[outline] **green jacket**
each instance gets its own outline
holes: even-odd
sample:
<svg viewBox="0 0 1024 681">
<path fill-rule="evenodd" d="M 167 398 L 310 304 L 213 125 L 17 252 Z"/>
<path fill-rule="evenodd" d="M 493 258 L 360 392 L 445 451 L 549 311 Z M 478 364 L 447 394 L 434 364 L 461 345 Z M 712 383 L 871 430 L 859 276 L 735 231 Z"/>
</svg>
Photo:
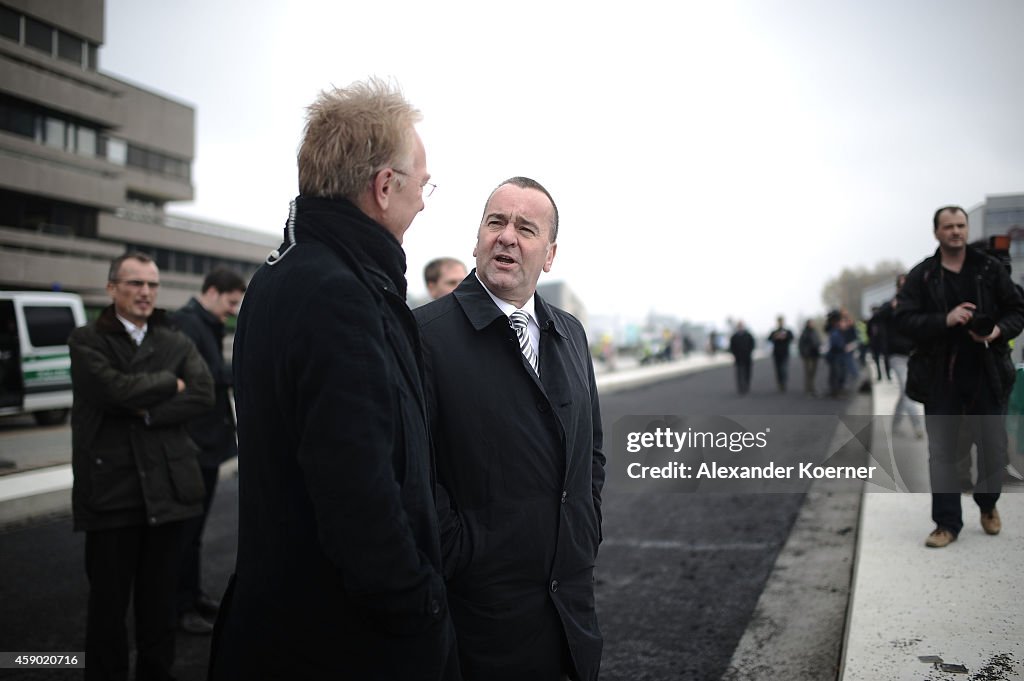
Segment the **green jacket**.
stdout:
<svg viewBox="0 0 1024 681">
<path fill-rule="evenodd" d="M 210 408 L 214 403 L 212 379 L 205 363 L 190 340 L 169 323 L 163 310 L 156 310 L 149 320 L 147 333 L 141 345 L 137 347 L 109 306 L 96 321 L 73 331 L 69 340 L 74 400 L 72 411 L 72 463 L 74 475 L 72 502 L 75 530 L 95 530 L 140 525 L 157 525 L 201 514 L 204 488 L 197 460 L 198 449 L 185 432 L 185 422 Z M 185 382 L 186 390 L 177 393 L 177 377 Z"/>
</svg>

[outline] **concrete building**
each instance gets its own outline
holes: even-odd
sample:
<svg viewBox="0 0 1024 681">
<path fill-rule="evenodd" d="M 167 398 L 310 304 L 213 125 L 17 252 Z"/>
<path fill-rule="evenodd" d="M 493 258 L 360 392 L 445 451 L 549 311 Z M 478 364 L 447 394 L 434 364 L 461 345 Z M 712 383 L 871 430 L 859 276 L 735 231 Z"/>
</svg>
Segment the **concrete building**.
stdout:
<svg viewBox="0 0 1024 681">
<path fill-rule="evenodd" d="M 971 239 L 988 239 L 994 236 L 1005 235 L 1011 237 L 1010 250 L 1011 264 L 1014 281 L 1024 286 L 1024 192 L 1015 194 L 989 195 L 979 204 L 968 211 Z"/>
<path fill-rule="evenodd" d="M 153 256 L 162 272 L 161 307 L 176 308 L 197 291 L 206 272 L 218 265 L 228 265 L 248 277 L 280 239 L 274 235 L 168 215 L 164 209 L 170 202 L 192 200 L 191 168 L 195 141 L 194 109 L 188 105 L 101 73 L 98 57 L 103 42 L 104 0 L 0 0 L 0 289 L 64 290 L 81 294 L 90 308 L 108 304 L 104 289 L 109 261 L 127 250 L 141 250 Z"/>
</svg>

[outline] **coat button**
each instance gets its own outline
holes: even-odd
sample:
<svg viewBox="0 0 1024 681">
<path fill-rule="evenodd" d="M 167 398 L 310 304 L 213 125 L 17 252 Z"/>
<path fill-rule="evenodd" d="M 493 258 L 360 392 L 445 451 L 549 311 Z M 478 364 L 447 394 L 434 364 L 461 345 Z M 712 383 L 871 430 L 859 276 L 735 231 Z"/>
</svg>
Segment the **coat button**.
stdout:
<svg viewBox="0 0 1024 681">
<path fill-rule="evenodd" d="M 440 611 L 440 603 L 436 600 L 432 600 L 430 604 L 430 615 L 437 615 Z"/>
<path fill-rule="evenodd" d="M 551 592 L 557 592 L 559 584 L 560 583 L 556 580 L 552 580 L 550 587 Z"/>
<path fill-rule="evenodd" d="M 157 523 L 157 518 L 154 516 L 150 516 L 149 519 L 149 524 L 154 525 Z"/>
<path fill-rule="evenodd" d="M 547 403 L 545 402 L 538 402 L 537 404 L 537 408 L 540 413 L 547 413 L 549 409 Z"/>
<path fill-rule="evenodd" d="M 103 462 L 102 458 L 96 458 L 95 461 L 96 465 L 102 465 L 103 463 Z"/>
<path fill-rule="evenodd" d="M 567 491 L 563 490 L 561 496 L 561 503 L 565 505 L 567 498 Z"/>
</svg>

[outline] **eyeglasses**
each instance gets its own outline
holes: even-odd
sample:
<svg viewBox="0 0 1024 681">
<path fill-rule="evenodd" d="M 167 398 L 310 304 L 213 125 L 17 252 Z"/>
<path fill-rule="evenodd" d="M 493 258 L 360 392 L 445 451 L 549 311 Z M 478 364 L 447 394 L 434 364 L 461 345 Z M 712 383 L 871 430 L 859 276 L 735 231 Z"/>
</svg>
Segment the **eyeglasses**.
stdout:
<svg viewBox="0 0 1024 681">
<path fill-rule="evenodd" d="M 436 184 L 429 182 L 423 182 L 420 186 L 423 198 L 430 197 L 437 188 Z M 396 168 L 391 169 L 397 174 L 403 175 L 407 177 L 413 178 L 414 176 L 406 172 Z"/>
<path fill-rule="evenodd" d="M 115 283 L 121 283 L 131 288 L 140 289 L 146 286 L 155 291 L 159 289 L 160 285 L 160 282 L 149 281 L 133 279 L 128 280 L 115 280 Z"/>
</svg>

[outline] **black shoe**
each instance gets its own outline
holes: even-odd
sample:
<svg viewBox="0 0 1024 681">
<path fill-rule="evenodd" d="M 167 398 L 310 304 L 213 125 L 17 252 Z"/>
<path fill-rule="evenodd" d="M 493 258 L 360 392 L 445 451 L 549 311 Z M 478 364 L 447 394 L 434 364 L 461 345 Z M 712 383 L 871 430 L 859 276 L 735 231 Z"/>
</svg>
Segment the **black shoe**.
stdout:
<svg viewBox="0 0 1024 681">
<path fill-rule="evenodd" d="M 213 629 L 213 624 L 201 616 L 198 612 L 192 611 L 188 611 L 180 615 L 178 623 L 181 631 L 189 634 L 200 635 L 208 635 L 212 633 Z"/>
<path fill-rule="evenodd" d="M 211 620 L 215 619 L 219 610 L 220 602 L 206 594 L 201 592 L 195 600 L 193 604 L 195 611 L 204 617 Z"/>
</svg>

